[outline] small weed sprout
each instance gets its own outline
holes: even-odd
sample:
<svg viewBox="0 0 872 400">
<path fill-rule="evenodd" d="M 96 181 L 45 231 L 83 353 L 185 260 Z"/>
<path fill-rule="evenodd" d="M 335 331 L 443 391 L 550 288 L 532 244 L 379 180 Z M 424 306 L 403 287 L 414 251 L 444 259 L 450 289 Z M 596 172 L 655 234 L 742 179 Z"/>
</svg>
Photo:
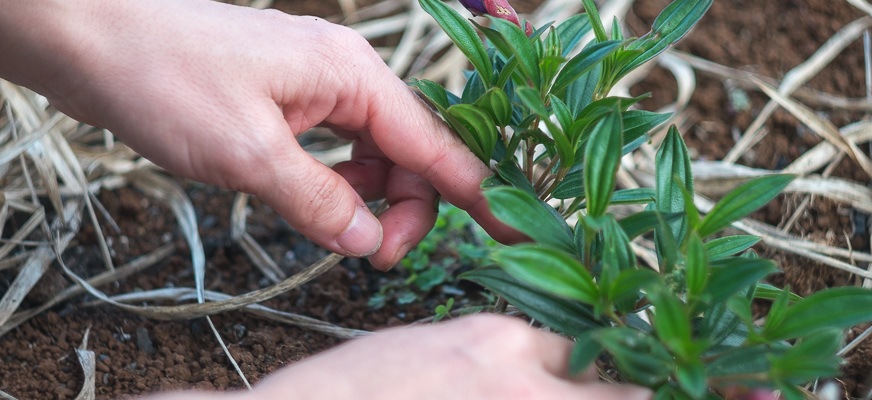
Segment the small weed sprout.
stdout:
<svg viewBox="0 0 872 400">
<path fill-rule="evenodd" d="M 750 235 L 725 236 L 722 230 L 770 201 L 792 181 L 792 175 L 772 175 L 752 180 L 732 190 L 704 216 L 695 207 L 693 179 L 687 148 L 675 126 L 670 127 L 656 154 L 654 188 L 616 190 L 616 175 L 621 157 L 649 141 L 648 134 L 671 116 L 633 108 L 644 96 L 632 98 L 610 96 L 611 90 L 620 79 L 674 44 L 690 30 L 708 9 L 713 0 L 675 0 L 664 9 L 647 35 L 627 39 L 616 22 L 607 32 L 592 0 L 582 0 L 586 13 L 536 28 L 519 20 L 504 0 L 462 1 L 477 14 L 488 14 L 488 27 L 466 19 L 440 0 L 418 0 L 474 66 L 461 95 L 450 93 L 437 83 L 425 80 L 411 81 L 475 155 L 494 169 L 495 175 L 482 183 L 492 211 L 499 219 L 528 236 L 533 242 L 497 249 L 491 255 L 494 265 L 467 272 L 461 277 L 479 283 L 550 328 L 578 340 L 569 367 L 576 374 L 604 355 L 616 366 L 623 380 L 653 388 L 658 399 L 719 399 L 735 387 L 778 389 L 786 399 L 804 399 L 798 384 L 838 374 L 837 350 L 846 328 L 872 319 L 872 293 L 858 288 L 835 288 L 803 298 L 761 282 L 766 276 L 779 270 L 774 262 L 756 257 L 749 249 L 760 239 Z M 657 257 L 656 269 L 638 264 L 630 242 L 643 234 L 653 238 Z M 773 302 L 763 325 L 755 324 L 750 305 L 754 298 Z M 615 204 L 640 204 L 641 210 L 619 220 L 608 211 Z M 594 39 L 588 43 L 581 42 L 592 31 Z M 565 221 L 572 215 L 578 222 L 571 226 Z"/>
<path fill-rule="evenodd" d="M 453 206 L 446 204 L 440 206 L 440 211 L 433 229 L 423 240 L 402 259 L 399 266 L 403 276 L 386 281 L 368 301 L 369 308 L 380 309 L 390 301 L 400 305 L 410 304 L 419 300 L 426 294 L 440 287 L 446 294 L 461 293 L 455 286 L 459 271 L 483 264 L 490 257 L 489 250 L 496 246 L 496 242 L 489 238 L 465 212 Z"/>
</svg>

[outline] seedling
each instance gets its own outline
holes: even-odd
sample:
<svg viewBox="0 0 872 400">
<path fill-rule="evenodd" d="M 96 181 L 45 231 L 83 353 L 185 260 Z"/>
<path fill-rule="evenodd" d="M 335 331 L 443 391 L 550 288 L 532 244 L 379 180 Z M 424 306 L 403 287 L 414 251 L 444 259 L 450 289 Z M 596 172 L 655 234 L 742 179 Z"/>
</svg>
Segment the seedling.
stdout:
<svg viewBox="0 0 872 400">
<path fill-rule="evenodd" d="M 520 20 L 504 0 L 463 1 L 465 5 L 488 19 L 470 21 L 439 0 L 418 0 L 475 67 L 461 95 L 450 93 L 437 83 L 420 79 L 411 82 L 480 160 L 492 166 L 496 175 L 482 183 L 493 214 L 530 238 L 533 242 L 497 249 L 491 257 L 495 264 L 462 275 L 488 288 L 536 320 L 578 341 L 569 366 L 574 374 L 588 367 L 597 357 L 606 356 L 625 380 L 652 388 L 660 399 L 719 399 L 735 387 L 778 389 L 788 400 L 805 398 L 796 385 L 837 374 L 839 359 L 835 354 L 846 328 L 872 319 L 872 292 L 856 288 L 835 288 L 804 298 L 760 282 L 778 269 L 775 263 L 747 251 L 759 239 L 746 235 L 725 236 L 722 230 L 772 200 L 793 180 L 791 175 L 772 175 L 752 180 L 732 190 L 705 216 L 694 206 L 694 183 L 687 149 L 676 127 L 670 127 L 656 154 L 654 188 L 615 190 L 619 159 L 649 141 L 648 134 L 670 116 L 633 108 L 644 96 L 629 98 L 611 96 L 612 87 L 623 77 L 680 40 L 710 7 L 712 0 L 676 0 L 664 9 L 647 35 L 627 39 L 617 23 L 607 31 L 592 0 L 582 0 L 586 13 L 538 27 Z M 639 264 L 630 242 L 643 234 L 653 239 L 658 260 L 654 267 Z M 754 298 L 773 301 L 764 324 L 755 324 L 750 305 Z M 615 205 L 638 205 L 640 210 L 619 220 L 609 210 Z M 581 43 L 590 32 L 595 39 Z"/>
</svg>

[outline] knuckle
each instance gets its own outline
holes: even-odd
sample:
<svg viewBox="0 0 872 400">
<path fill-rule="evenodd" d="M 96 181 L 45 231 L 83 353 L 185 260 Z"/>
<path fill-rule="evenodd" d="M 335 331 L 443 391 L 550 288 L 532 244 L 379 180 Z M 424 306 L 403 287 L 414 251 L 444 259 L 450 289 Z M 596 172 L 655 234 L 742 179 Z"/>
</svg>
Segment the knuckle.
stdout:
<svg viewBox="0 0 872 400">
<path fill-rule="evenodd" d="M 304 229 L 323 225 L 324 222 L 340 216 L 338 212 L 341 206 L 340 195 L 342 191 L 341 182 L 337 179 L 323 179 L 313 181 L 307 191 L 309 195 L 305 201 L 308 203 L 300 205 L 304 211 L 300 216 L 301 220 L 299 228 Z"/>
</svg>

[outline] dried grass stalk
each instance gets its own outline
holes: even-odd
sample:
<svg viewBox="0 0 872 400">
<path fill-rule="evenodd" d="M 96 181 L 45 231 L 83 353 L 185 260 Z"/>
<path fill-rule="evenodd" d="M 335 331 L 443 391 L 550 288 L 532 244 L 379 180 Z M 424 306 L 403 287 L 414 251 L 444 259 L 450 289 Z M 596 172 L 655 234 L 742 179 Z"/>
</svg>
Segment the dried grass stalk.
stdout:
<svg viewBox="0 0 872 400">
<path fill-rule="evenodd" d="M 26 296 L 43 275 L 51 263 L 56 259 L 56 255 L 63 252 L 77 231 L 80 220 L 72 217 L 82 214 L 82 201 L 70 200 L 64 208 L 64 214 L 69 222 L 69 226 L 62 226 L 56 219 L 51 232 L 59 232 L 58 236 L 52 245 L 47 244 L 41 245 L 31 253 L 31 256 L 27 259 L 13 282 L 0 300 L 0 326 L 6 323 L 17 309 Z"/>
<path fill-rule="evenodd" d="M 863 17 L 847 25 L 835 34 L 826 42 L 807 60 L 791 70 L 787 73 L 778 88 L 778 92 L 783 95 L 789 95 L 800 86 L 809 80 L 827 65 L 852 42 L 859 38 L 862 33 L 872 25 L 872 17 Z M 736 162 L 740 156 L 749 150 L 752 144 L 759 141 L 760 130 L 771 115 L 776 110 L 777 104 L 770 100 L 741 138 L 724 158 L 724 161 L 732 163 Z"/>
<path fill-rule="evenodd" d="M 90 285 L 97 287 L 122 280 L 164 260 L 176 251 L 176 245 L 169 243 L 151 252 L 137 258 L 113 271 L 104 272 L 87 280 Z M 84 288 L 74 284 L 60 292 L 47 302 L 32 309 L 18 311 L 4 324 L 0 325 L 0 338 L 4 335 L 21 324 L 56 305 L 68 300 L 85 292 Z"/>
<path fill-rule="evenodd" d="M 90 325 L 86 330 L 84 336 L 83 341 L 80 347 L 76 349 L 76 354 L 83 371 L 84 377 L 83 387 L 75 400 L 94 400 L 96 392 L 96 361 L 95 352 L 87 350 L 89 331 L 90 333 Z"/>
<path fill-rule="evenodd" d="M 815 133 L 834 146 L 849 155 L 863 170 L 872 179 L 872 160 L 850 140 L 846 139 L 832 123 L 819 117 L 810 109 L 784 95 L 780 92 L 760 81 L 756 81 L 761 90 L 773 99 L 776 103 L 789 112 L 807 126 Z"/>
</svg>

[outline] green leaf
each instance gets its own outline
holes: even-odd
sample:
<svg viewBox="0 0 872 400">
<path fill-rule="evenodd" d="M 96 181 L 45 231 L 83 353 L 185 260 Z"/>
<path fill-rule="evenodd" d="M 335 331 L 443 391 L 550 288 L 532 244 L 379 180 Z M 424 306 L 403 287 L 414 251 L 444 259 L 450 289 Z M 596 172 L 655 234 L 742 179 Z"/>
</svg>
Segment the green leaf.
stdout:
<svg viewBox="0 0 872 400">
<path fill-rule="evenodd" d="M 632 239 L 652 230 L 661 224 L 661 220 L 668 222 L 679 220 L 685 214 L 681 213 L 662 213 L 658 211 L 642 211 L 626 217 L 618 222 L 620 224 L 629 238 Z"/>
<path fill-rule="evenodd" d="M 493 67 L 484 45 L 469 22 L 447 4 L 439 0 L 418 0 L 423 9 L 435 19 L 442 29 L 471 62 L 477 71 L 481 74 L 483 81 L 491 84 L 493 76 Z"/>
<path fill-rule="evenodd" d="M 656 155 L 655 162 L 655 192 L 657 209 L 663 212 L 685 212 L 685 199 L 681 192 L 683 187 L 688 193 L 694 193 L 691 166 L 687 148 L 677 129 L 673 124 L 669 129 L 666 137 Z M 687 226 L 686 217 L 677 222 L 669 223 L 674 238 L 677 243 L 683 243 L 686 234 Z"/>
<path fill-rule="evenodd" d="M 675 239 L 669 221 L 663 217 L 663 214 L 655 214 L 658 218 L 658 224 L 655 228 L 654 234 L 655 248 L 660 264 L 661 272 L 669 274 L 673 272 L 678 262 L 678 250 L 680 245 Z M 686 217 L 682 212 L 679 217 L 684 220 Z"/>
<path fill-rule="evenodd" d="M 635 188 L 620 190 L 614 192 L 610 201 L 612 205 L 646 204 L 654 201 L 655 194 L 653 189 L 649 188 Z"/>
<path fill-rule="evenodd" d="M 699 235 L 704 238 L 728 226 L 732 223 L 742 218 L 771 201 L 776 196 L 794 179 L 794 175 L 771 175 L 758 178 L 745 183 L 733 190 L 717 203 L 703 220 L 699 228 Z"/>
<path fill-rule="evenodd" d="M 516 89 L 516 95 L 522 102 L 526 106 L 535 114 L 543 118 L 548 118 L 550 114 L 539 95 L 538 91 L 530 87 L 523 86 Z"/>
<path fill-rule="evenodd" d="M 616 267 L 618 271 L 626 269 L 635 268 L 636 264 L 636 258 L 630 245 L 630 241 L 621 227 L 614 219 L 611 215 L 607 216 L 608 221 L 603 228 L 602 234 L 604 247 L 602 258 L 604 264 L 611 264 Z"/>
<path fill-rule="evenodd" d="M 556 33 L 562 46 L 562 56 L 566 56 L 573 51 L 584 36 L 591 30 L 590 20 L 585 14 L 576 14 L 559 24 L 556 28 Z"/>
<path fill-rule="evenodd" d="M 632 62 L 627 63 L 617 72 L 616 76 L 621 77 L 639 66 L 652 59 L 685 36 L 702 17 L 711 5 L 714 0 L 675 0 L 661 12 L 653 24 L 652 31 L 626 46 L 628 50 L 640 50 L 641 53 L 633 57 Z"/>
<path fill-rule="evenodd" d="M 581 115 L 582 111 L 593 101 L 596 90 L 597 84 L 601 78 L 603 69 L 601 64 L 596 64 L 589 72 L 570 84 L 562 98 L 570 109 L 573 116 L 577 117 Z"/>
<path fill-rule="evenodd" d="M 590 44 L 580 53 L 569 60 L 560 71 L 557 75 L 551 89 L 551 93 L 561 94 L 569 85 L 577 80 L 599 63 L 606 57 L 620 47 L 621 41 L 604 41 Z"/>
<path fill-rule="evenodd" d="M 475 104 L 487 112 L 498 126 L 506 126 L 510 123 L 512 111 L 512 108 L 507 94 L 501 88 L 491 88 L 476 100 Z"/>
<path fill-rule="evenodd" d="M 496 165 L 496 171 L 500 178 L 504 180 L 513 187 L 535 196 L 535 190 L 530 182 L 515 161 L 510 159 L 506 159 Z"/>
<path fill-rule="evenodd" d="M 784 321 L 789 303 L 789 297 L 790 291 L 788 287 L 781 291 L 773 302 L 771 306 L 764 325 L 764 331 L 766 326 L 775 327 L 779 326 Z"/>
<path fill-rule="evenodd" d="M 840 329 L 829 328 L 819 331 L 808 337 L 804 338 L 782 355 L 773 359 L 770 374 L 773 380 L 800 383 L 816 379 L 837 376 L 839 372 L 839 365 L 841 358 L 836 355 L 843 337 Z"/>
<path fill-rule="evenodd" d="M 686 281 L 688 296 L 694 298 L 702 294 L 707 284 L 708 278 L 709 268 L 702 242 L 697 235 L 692 234 L 689 239 L 687 248 L 686 267 Z"/>
<path fill-rule="evenodd" d="M 412 79 L 409 83 L 409 85 L 416 88 L 421 91 L 422 94 L 442 112 L 444 110 L 451 106 L 450 105 L 447 92 L 444 87 L 432 81 L 426 80 Z"/>
<path fill-rule="evenodd" d="M 591 136 L 586 145 L 584 167 L 585 187 L 588 215 L 599 216 L 604 214 L 609 204 L 610 199 L 615 188 L 616 179 L 615 175 L 620 161 L 622 144 L 621 139 L 622 125 L 621 112 L 616 108 L 608 114 L 596 125 Z"/>
<path fill-rule="evenodd" d="M 484 286 L 517 307 L 532 318 L 555 330 L 571 336 L 578 336 L 589 330 L 605 326 L 605 322 L 594 316 L 591 307 L 578 302 L 556 296 L 540 289 L 535 288 L 523 281 L 517 279 L 498 267 L 488 267 L 477 269 L 460 275 L 460 279 L 466 279 Z"/>
<path fill-rule="evenodd" d="M 600 18 L 595 2 L 592 0 L 582 0 L 585 12 L 590 20 L 591 25 L 595 33 L 595 36 L 597 40 L 602 42 L 608 40 L 608 36 L 607 35 L 601 19 Z"/>
<path fill-rule="evenodd" d="M 551 207 L 532 195 L 518 189 L 506 187 L 496 187 L 484 191 L 484 195 L 488 202 L 491 212 L 501 221 L 523 233 L 538 243 L 545 244 L 572 253 L 574 249 L 573 234 L 571 229 L 562 218 Z"/>
<path fill-rule="evenodd" d="M 628 110 L 623 113 L 624 139 L 624 143 L 629 144 L 646 135 L 653 129 L 668 120 L 673 115 L 670 113 L 657 113 L 644 110 Z"/>
<path fill-rule="evenodd" d="M 720 354 L 706 365 L 706 374 L 710 377 L 743 376 L 768 372 L 771 364 L 767 356 L 770 352 L 767 345 L 759 344 L 761 345 L 745 346 L 736 348 L 730 351 L 726 351 Z"/>
<path fill-rule="evenodd" d="M 697 331 L 697 336 L 709 339 L 709 347 L 703 356 L 709 356 L 734 349 L 743 344 L 748 336 L 747 330 L 745 326 L 742 322 L 741 318 L 728 308 L 725 302 L 720 302 L 705 310 L 702 319 L 699 319 L 699 325 Z"/>
<path fill-rule="evenodd" d="M 798 301 L 788 308 L 781 324 L 765 327 L 762 334 L 766 338 L 770 340 L 790 339 L 805 336 L 824 329 L 833 328 L 845 329 L 861 323 L 872 321 L 872 290 L 853 287 L 839 287 L 821 291 Z"/>
<path fill-rule="evenodd" d="M 612 356 L 623 377 L 644 386 L 653 387 L 666 381 L 674 367 L 674 362 L 673 358 L 660 342 L 650 335 L 628 328 L 600 329 L 593 333 L 594 340 L 598 341 Z"/>
<path fill-rule="evenodd" d="M 585 192 L 584 187 L 583 165 L 580 160 L 576 160 L 576 164 L 571 167 L 565 177 L 557 186 L 552 193 L 552 197 L 559 199 L 567 199 L 579 197 L 583 197 Z"/>
<path fill-rule="evenodd" d="M 603 351 L 602 345 L 591 338 L 590 332 L 586 332 L 578 337 L 572 351 L 570 358 L 570 374 L 574 376 L 579 374 L 587 369 Z"/>
<path fill-rule="evenodd" d="M 710 262 L 711 270 L 708 287 L 706 293 L 711 304 L 716 304 L 724 301 L 734 294 L 739 292 L 749 287 L 766 276 L 779 270 L 771 260 L 743 258 L 745 257 L 732 257 Z"/>
<path fill-rule="evenodd" d="M 499 134 L 493 121 L 489 115 L 479 107 L 469 104 L 458 104 L 452 106 L 447 109 L 447 115 L 450 115 L 456 122 L 449 120 L 449 124 L 457 131 L 470 148 L 483 162 L 488 163 L 490 159 Z M 467 135 L 475 145 L 475 149 L 467 142 Z M 461 133 L 464 128 L 465 132 Z"/>
<path fill-rule="evenodd" d="M 655 272 L 645 269 L 624 269 L 617 277 L 610 286 L 601 286 L 608 291 L 607 299 L 616 305 L 620 312 L 625 314 L 632 309 L 639 298 L 640 292 L 643 288 L 647 287 L 656 282 L 660 279 L 659 275 Z"/>
<path fill-rule="evenodd" d="M 759 237 L 751 235 L 736 235 L 732 236 L 727 236 L 711 240 L 704 244 L 704 249 L 711 260 L 715 260 L 735 255 L 745 251 L 760 241 Z"/>
<path fill-rule="evenodd" d="M 686 306 L 669 291 L 665 287 L 661 287 L 648 293 L 648 298 L 656 309 L 655 319 L 653 324 L 658 337 L 666 346 L 674 352 L 685 356 L 689 356 L 689 351 L 691 347 L 691 329 Z"/>
<path fill-rule="evenodd" d="M 559 98 L 553 95 L 549 95 L 549 97 L 552 107 L 554 113 L 557 118 L 559 125 L 565 130 L 571 126 L 573 118 L 571 111 L 567 105 Z"/>
<path fill-rule="evenodd" d="M 509 47 L 508 49 L 498 48 L 507 58 L 513 55 L 519 62 L 519 66 L 525 77 L 537 87 L 540 85 L 539 56 L 530 39 L 520 27 L 509 21 L 488 16 L 491 22 L 492 30 L 484 30 L 487 37 L 492 40 L 493 31 L 498 32 Z"/>
<path fill-rule="evenodd" d="M 802 297 L 788 290 L 778 288 L 772 285 L 763 283 L 758 283 L 755 289 L 753 296 L 756 299 L 775 300 L 782 292 L 787 291 L 788 293 L 788 297 L 791 303 L 802 299 Z"/>
<path fill-rule="evenodd" d="M 690 360 L 678 364 L 676 371 L 676 380 L 683 391 L 693 399 L 700 399 L 707 392 L 708 386 L 706 379 L 705 369 L 702 362 L 698 360 Z"/>
<path fill-rule="evenodd" d="M 461 95 L 461 103 L 465 103 L 470 104 L 474 103 L 485 93 L 487 89 L 482 81 L 480 74 L 476 71 L 463 71 L 468 78 Z"/>
<path fill-rule="evenodd" d="M 501 249 L 492 254 L 493 259 L 512 276 L 533 286 L 557 295 L 589 304 L 596 304 L 599 294 L 599 290 L 590 274 L 584 266 L 567 253 L 556 249 L 533 244 L 522 244 Z"/>
</svg>

